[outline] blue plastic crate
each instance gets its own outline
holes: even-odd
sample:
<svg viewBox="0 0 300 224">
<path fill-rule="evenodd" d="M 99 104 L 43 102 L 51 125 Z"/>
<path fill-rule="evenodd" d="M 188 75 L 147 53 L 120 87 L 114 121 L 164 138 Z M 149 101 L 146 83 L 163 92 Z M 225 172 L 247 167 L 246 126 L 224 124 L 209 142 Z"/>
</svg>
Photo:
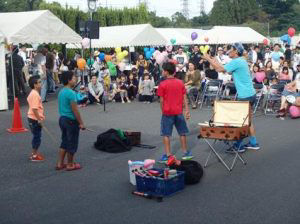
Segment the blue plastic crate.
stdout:
<svg viewBox="0 0 300 224">
<path fill-rule="evenodd" d="M 174 194 L 179 191 L 183 190 L 185 186 L 184 179 L 184 172 L 182 171 L 177 171 L 177 176 L 171 178 L 165 179 L 157 177 L 143 177 L 136 175 L 136 188 L 138 192 L 141 192 L 150 194 L 150 195 L 159 197 L 170 196 Z M 161 170 L 155 169 L 162 173 L 163 173 L 163 170 Z"/>
</svg>

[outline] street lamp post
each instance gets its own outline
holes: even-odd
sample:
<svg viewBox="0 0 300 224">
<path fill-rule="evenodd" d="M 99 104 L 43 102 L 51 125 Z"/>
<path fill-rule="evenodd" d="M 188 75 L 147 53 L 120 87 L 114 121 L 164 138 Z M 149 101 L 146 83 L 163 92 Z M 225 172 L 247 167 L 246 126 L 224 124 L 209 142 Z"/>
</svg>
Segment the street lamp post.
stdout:
<svg viewBox="0 0 300 224">
<path fill-rule="evenodd" d="M 90 17 L 90 22 L 94 21 L 93 20 L 93 13 L 96 12 L 97 8 L 97 0 L 87 0 L 88 6 Z M 90 40 L 90 57 L 89 70 L 89 74 L 91 78 L 92 64 L 92 47 L 91 30 L 91 23 L 89 23 L 89 25 L 85 28 L 87 29 L 88 37 Z"/>
</svg>

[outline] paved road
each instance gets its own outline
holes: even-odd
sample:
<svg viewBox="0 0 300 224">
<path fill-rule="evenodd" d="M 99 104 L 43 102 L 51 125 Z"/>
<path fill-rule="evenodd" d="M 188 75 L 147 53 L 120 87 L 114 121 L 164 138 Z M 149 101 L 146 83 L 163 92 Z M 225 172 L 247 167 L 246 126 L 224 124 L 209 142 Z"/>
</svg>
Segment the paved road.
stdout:
<svg viewBox="0 0 300 224">
<path fill-rule="evenodd" d="M 246 152 L 244 156 L 248 162 L 247 167 L 237 162 L 237 167 L 230 173 L 215 160 L 205 170 L 205 174 L 202 180 L 198 185 L 186 187 L 184 191 L 172 197 L 165 199 L 163 203 L 132 196 L 130 193 L 133 188 L 129 183 L 127 160 L 142 160 L 148 158 L 159 158 L 162 152 L 162 146 L 159 134 L 160 112 L 158 103 L 146 104 L 135 102 L 131 104 L 107 104 L 107 112 L 97 105 L 81 109 L 86 125 L 100 133 L 110 128 L 122 128 L 142 131 L 142 137 L 143 143 L 157 145 L 156 149 L 141 149 L 135 148 L 130 152 L 114 155 L 96 151 L 93 146 L 97 133 L 81 132 L 79 151 L 76 155 L 77 159 L 84 166 L 82 170 L 74 172 L 54 171 L 58 148 L 58 142 L 54 142 L 44 133 L 42 141 L 41 151 L 46 156 L 46 161 L 42 163 L 32 163 L 28 161 L 31 133 L 25 133 L 14 135 L 6 133 L 5 129 L 11 126 L 11 111 L 5 112 L 0 112 L 0 138 L 1 142 L 0 157 L 0 223 L 29 223 L 49 224 L 60 223 L 131 223 L 151 224 L 161 223 L 234 224 L 265 224 L 300 223 L 300 161 L 299 131 L 300 121 L 288 119 L 282 121 L 272 117 L 258 116 L 255 120 L 258 138 L 263 150 L 257 152 L 251 151 Z M 211 111 L 203 110 L 197 110 L 192 112 L 192 119 L 189 123 L 191 133 L 188 138 L 188 143 L 198 161 L 203 164 L 208 153 L 208 148 L 203 141 L 198 141 L 196 135 L 198 130 L 197 123 L 208 119 Z M 59 142 L 60 133 L 57 121 L 57 103 L 53 95 L 50 102 L 46 104 L 47 120 L 45 124 Z M 174 152 L 180 157 L 179 145 L 175 135 L 172 144 Z M 25 115 L 27 109 L 24 105 L 21 112 Z"/>
</svg>

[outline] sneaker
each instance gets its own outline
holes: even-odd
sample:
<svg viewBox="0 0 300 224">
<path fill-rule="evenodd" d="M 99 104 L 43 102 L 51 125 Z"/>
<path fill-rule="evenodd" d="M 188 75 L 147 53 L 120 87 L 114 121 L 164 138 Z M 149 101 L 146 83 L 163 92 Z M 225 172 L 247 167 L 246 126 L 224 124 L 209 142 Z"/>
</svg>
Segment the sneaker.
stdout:
<svg viewBox="0 0 300 224">
<path fill-rule="evenodd" d="M 246 150 L 243 146 L 238 149 L 238 148 L 234 146 L 230 148 L 225 151 L 225 153 L 227 153 L 234 154 L 235 152 L 242 153 L 246 151 Z"/>
<path fill-rule="evenodd" d="M 260 148 L 261 147 L 257 144 L 253 145 L 249 143 L 243 146 L 244 149 L 246 149 L 259 150 Z"/>
<path fill-rule="evenodd" d="M 32 155 L 31 154 L 30 159 L 32 162 L 37 162 L 44 161 L 45 160 L 43 156 L 39 154 L 34 154 L 36 155 Z"/>
<path fill-rule="evenodd" d="M 183 157 L 182 155 L 182 160 L 191 160 L 193 158 L 192 153 L 191 151 L 186 151 L 188 152 L 184 153 Z"/>
<path fill-rule="evenodd" d="M 165 154 L 160 158 L 159 163 L 167 163 L 168 159 L 168 156 Z"/>
</svg>

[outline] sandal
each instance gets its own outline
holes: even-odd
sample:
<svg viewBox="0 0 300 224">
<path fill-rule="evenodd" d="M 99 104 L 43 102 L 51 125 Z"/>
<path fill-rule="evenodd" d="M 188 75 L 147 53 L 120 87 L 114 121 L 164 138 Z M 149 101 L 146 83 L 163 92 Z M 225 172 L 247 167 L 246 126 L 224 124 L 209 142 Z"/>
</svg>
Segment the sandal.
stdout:
<svg viewBox="0 0 300 224">
<path fill-rule="evenodd" d="M 58 166 L 58 164 L 55 168 L 55 170 L 59 171 L 64 169 L 68 166 L 65 164 L 61 165 L 63 166 Z"/>
<path fill-rule="evenodd" d="M 78 163 L 73 163 L 73 166 L 71 167 L 67 167 L 66 169 L 67 171 L 71 171 L 78 170 L 82 168 L 80 164 Z"/>
</svg>

